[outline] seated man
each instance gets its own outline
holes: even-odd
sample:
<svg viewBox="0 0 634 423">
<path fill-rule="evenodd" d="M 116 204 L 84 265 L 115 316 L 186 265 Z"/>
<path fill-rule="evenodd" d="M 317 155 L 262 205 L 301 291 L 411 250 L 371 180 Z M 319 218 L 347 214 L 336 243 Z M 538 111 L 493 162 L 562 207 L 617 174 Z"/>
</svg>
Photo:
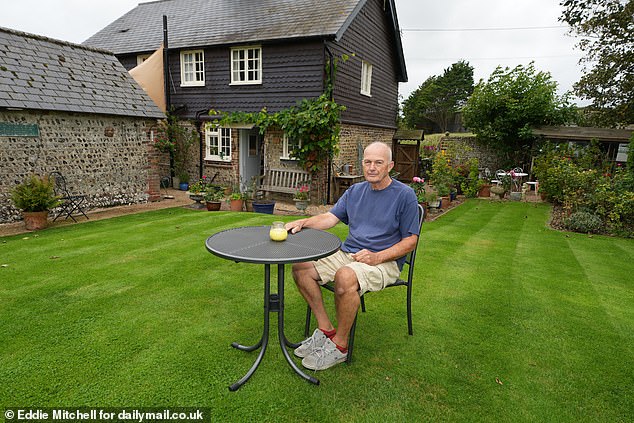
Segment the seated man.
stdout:
<svg viewBox="0 0 634 423">
<path fill-rule="evenodd" d="M 287 223 L 286 228 L 294 234 L 304 228 L 329 229 L 341 221 L 349 226 L 349 233 L 340 251 L 316 262 L 297 263 L 293 267 L 293 276 L 300 292 L 307 302 L 316 318 L 318 325 L 312 336 L 303 341 L 295 351 L 295 355 L 302 358 L 303 367 L 314 370 L 323 370 L 346 360 L 349 334 L 360 303 L 360 295 L 369 291 L 378 291 L 395 282 L 399 276 L 407 254 L 415 248 L 419 232 L 419 221 L 416 195 L 410 187 L 390 177 L 389 172 L 394 166 L 390 146 L 376 141 L 364 150 L 363 167 L 365 181 L 350 186 L 330 211 L 316 216 Z M 336 314 L 338 329 L 334 327 L 326 312 L 323 302 L 320 285 L 334 280 Z"/>
</svg>

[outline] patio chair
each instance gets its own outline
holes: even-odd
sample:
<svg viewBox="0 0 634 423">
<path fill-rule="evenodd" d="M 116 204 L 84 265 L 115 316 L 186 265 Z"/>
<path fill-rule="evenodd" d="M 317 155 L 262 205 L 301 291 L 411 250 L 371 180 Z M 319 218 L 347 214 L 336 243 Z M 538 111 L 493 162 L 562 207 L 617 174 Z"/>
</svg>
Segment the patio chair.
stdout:
<svg viewBox="0 0 634 423">
<path fill-rule="evenodd" d="M 50 177 L 54 179 L 54 187 L 56 195 L 59 195 L 62 202 L 60 210 L 53 220 L 56 221 L 61 215 L 65 214 L 65 220 L 70 217 L 74 222 L 78 222 L 73 215 L 73 213 L 81 214 L 88 219 L 88 217 L 85 212 L 86 205 L 84 205 L 86 199 L 86 195 L 75 195 L 70 192 L 67 186 L 64 176 L 59 172 L 55 171 L 50 173 Z"/>
<path fill-rule="evenodd" d="M 493 184 L 500 185 L 502 184 L 503 177 L 506 176 L 506 171 L 502 169 L 500 169 L 495 172 L 495 178 L 491 180 L 492 185 Z"/>
<path fill-rule="evenodd" d="M 406 300 L 408 328 L 408 334 L 413 336 L 412 313 L 412 289 L 414 274 L 414 267 L 417 250 L 420 239 L 420 234 L 415 247 L 407 256 L 405 263 L 407 266 L 407 276 L 405 280 L 400 278 L 393 284 L 386 287 L 387 288 L 402 286 L 407 287 L 407 295 Z M 348 346 L 348 354 L 346 362 L 350 364 L 352 357 L 357 319 L 358 316 L 356 316 L 350 331 Z M 311 309 L 307 306 L 305 329 L 305 337 L 309 337 L 311 314 Z M 425 210 L 423 206 L 418 204 L 419 216 L 419 229 L 421 229 L 425 218 Z M 334 293 L 334 284 L 332 282 L 321 286 L 326 289 Z M 362 312 L 366 312 L 364 295 L 360 297 L 361 303 L 361 308 Z"/>
</svg>

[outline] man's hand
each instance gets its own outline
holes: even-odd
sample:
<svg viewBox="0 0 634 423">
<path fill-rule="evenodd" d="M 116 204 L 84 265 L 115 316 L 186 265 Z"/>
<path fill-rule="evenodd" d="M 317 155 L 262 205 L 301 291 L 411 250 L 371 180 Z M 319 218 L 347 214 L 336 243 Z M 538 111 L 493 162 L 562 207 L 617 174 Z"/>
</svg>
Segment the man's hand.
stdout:
<svg viewBox="0 0 634 423">
<path fill-rule="evenodd" d="M 355 261 L 370 265 L 375 266 L 381 263 L 378 253 L 374 253 L 366 249 L 362 249 L 356 253 L 352 254 L 352 257 Z"/>
<path fill-rule="evenodd" d="M 294 234 L 300 231 L 303 227 L 303 225 L 306 219 L 301 219 L 303 220 L 299 220 L 286 223 L 285 226 L 286 230 L 291 233 Z"/>
</svg>

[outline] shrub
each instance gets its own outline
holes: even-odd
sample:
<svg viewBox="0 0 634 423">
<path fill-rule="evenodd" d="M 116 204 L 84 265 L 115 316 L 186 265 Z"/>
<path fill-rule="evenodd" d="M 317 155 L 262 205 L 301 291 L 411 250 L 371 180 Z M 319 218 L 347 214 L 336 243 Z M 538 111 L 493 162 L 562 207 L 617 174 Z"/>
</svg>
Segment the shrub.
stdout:
<svg viewBox="0 0 634 423">
<path fill-rule="evenodd" d="M 47 211 L 59 205 L 59 197 L 55 195 L 53 181 L 47 177 L 43 178 L 32 174 L 25 182 L 16 186 L 12 192 L 12 200 L 17 208 L 27 212 Z"/>
<path fill-rule="evenodd" d="M 577 211 L 579 212 L 572 213 L 569 217 L 565 219 L 564 224 L 566 228 L 570 230 L 575 232 L 586 233 L 598 233 L 602 226 L 601 218 L 594 214 L 584 211 Z"/>
</svg>

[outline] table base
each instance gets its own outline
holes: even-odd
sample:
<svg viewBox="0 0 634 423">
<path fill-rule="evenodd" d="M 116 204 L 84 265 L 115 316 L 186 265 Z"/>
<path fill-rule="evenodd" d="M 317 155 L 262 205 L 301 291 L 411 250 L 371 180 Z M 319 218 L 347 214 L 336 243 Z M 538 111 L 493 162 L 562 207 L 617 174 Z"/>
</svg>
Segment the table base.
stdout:
<svg viewBox="0 0 634 423">
<path fill-rule="evenodd" d="M 246 383 L 258 368 L 267 349 L 269 337 L 269 314 L 278 312 L 278 336 L 281 349 L 286 360 L 294 371 L 301 377 L 311 383 L 319 385 L 319 380 L 304 373 L 295 363 L 290 356 L 286 347 L 297 348 L 299 344 L 291 343 L 286 337 L 284 333 L 284 264 L 278 264 L 278 293 L 270 294 L 270 265 L 265 263 L 264 300 L 264 325 L 261 339 L 255 344 L 250 346 L 246 346 L 233 342 L 231 347 L 247 352 L 251 352 L 261 348 L 260 352 L 254 363 L 247 373 L 240 380 L 229 386 L 229 391 L 236 391 L 245 383 Z"/>
</svg>

